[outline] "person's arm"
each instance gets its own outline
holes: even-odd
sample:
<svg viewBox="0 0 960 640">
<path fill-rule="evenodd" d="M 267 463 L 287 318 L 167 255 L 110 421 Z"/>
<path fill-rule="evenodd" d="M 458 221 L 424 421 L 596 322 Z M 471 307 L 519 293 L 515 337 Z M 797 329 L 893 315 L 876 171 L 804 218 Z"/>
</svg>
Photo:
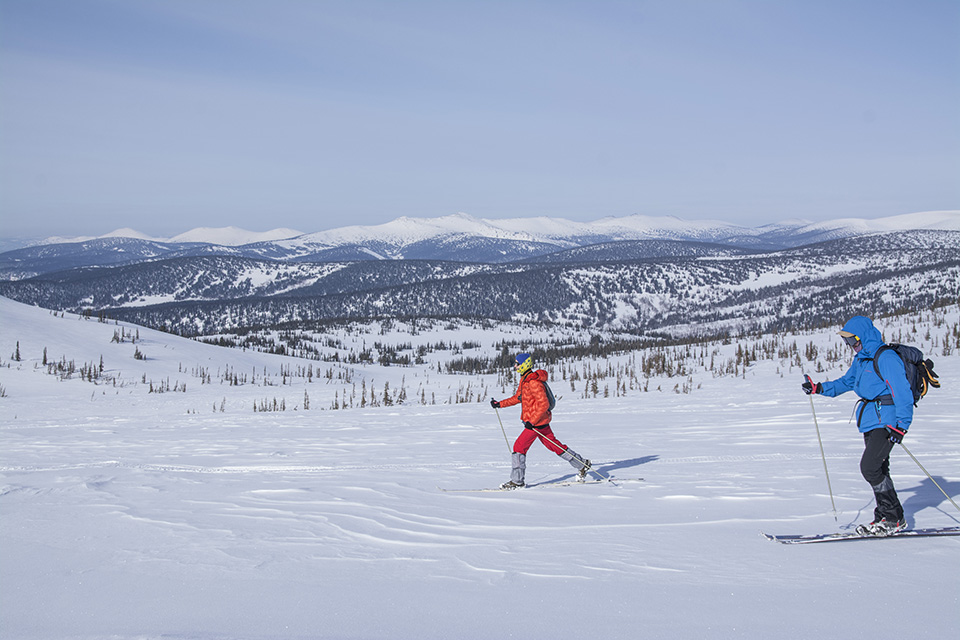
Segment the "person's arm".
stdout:
<svg viewBox="0 0 960 640">
<path fill-rule="evenodd" d="M 521 402 L 521 393 L 522 381 L 517 389 L 516 393 L 512 396 L 499 401 L 499 407 L 508 407 L 513 406 Z"/>
<path fill-rule="evenodd" d="M 820 383 L 821 390 L 818 392 L 827 397 L 835 397 L 852 390 L 854 387 L 856 380 L 857 361 L 855 360 L 846 373 L 842 377 L 832 381 L 827 381 Z"/>
</svg>

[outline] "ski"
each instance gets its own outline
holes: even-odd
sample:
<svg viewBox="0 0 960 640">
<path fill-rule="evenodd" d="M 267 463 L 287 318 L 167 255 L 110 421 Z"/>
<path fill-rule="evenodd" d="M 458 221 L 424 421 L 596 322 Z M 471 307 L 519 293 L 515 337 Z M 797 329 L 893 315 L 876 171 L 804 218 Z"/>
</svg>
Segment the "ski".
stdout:
<svg viewBox="0 0 960 640">
<path fill-rule="evenodd" d="M 921 537 L 956 536 L 960 536 L 960 527 L 944 527 L 942 528 L 928 528 L 903 530 L 893 534 L 885 536 L 872 535 L 853 532 L 842 532 L 806 535 L 775 535 L 761 532 L 766 539 L 785 544 L 805 544 L 827 542 L 834 542 L 858 540 L 878 540 L 896 538 Z"/>
<path fill-rule="evenodd" d="M 609 480 L 587 480 L 582 482 L 574 480 L 568 481 L 548 481 L 540 483 L 526 485 L 523 489 L 479 488 L 451 488 L 437 487 L 440 491 L 447 492 L 497 492 L 520 491 L 534 489 L 583 485 L 628 482 L 643 482 L 644 478 L 612 478 Z"/>
<path fill-rule="evenodd" d="M 599 484 L 610 483 L 615 484 L 619 482 L 642 482 L 645 478 L 611 478 L 607 479 L 595 479 L 580 481 L 575 480 L 567 481 L 548 481 L 527 486 L 527 488 L 544 488 L 590 484 Z"/>
</svg>

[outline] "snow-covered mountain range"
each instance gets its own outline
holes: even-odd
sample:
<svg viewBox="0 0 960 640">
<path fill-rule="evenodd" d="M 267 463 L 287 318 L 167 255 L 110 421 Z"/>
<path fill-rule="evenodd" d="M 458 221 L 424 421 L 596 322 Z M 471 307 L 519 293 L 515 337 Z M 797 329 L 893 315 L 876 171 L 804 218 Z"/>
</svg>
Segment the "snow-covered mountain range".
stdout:
<svg viewBox="0 0 960 640">
<path fill-rule="evenodd" d="M 161 243 L 200 243 L 227 246 L 239 246 L 261 242 L 268 242 L 301 236 L 303 232 L 286 228 L 278 228 L 264 232 L 255 232 L 232 226 L 218 228 L 204 227 L 199 227 L 169 238 L 153 237 L 130 228 L 121 228 L 100 236 L 86 236 L 76 237 L 56 236 L 47 238 L 37 244 L 43 245 L 88 242 L 99 239 L 124 238 L 143 240 Z"/>
<path fill-rule="evenodd" d="M 706 220 L 689 221 L 670 216 L 635 215 L 624 217 L 607 217 L 593 222 L 576 222 L 565 219 L 545 217 L 502 219 L 480 219 L 464 213 L 435 218 L 402 217 L 381 225 L 363 226 L 357 225 L 310 233 L 283 228 L 262 232 L 253 232 L 231 226 L 220 228 L 197 228 L 170 238 L 151 237 L 129 228 L 119 229 L 103 236 L 70 238 L 64 237 L 48 238 L 40 244 L 74 243 L 109 238 L 130 238 L 165 243 L 201 243 L 236 247 L 251 244 L 282 241 L 289 246 L 311 243 L 322 246 L 361 245 L 372 242 L 403 246 L 452 235 L 575 246 L 583 246 L 584 240 L 597 239 L 601 242 L 623 240 L 654 239 L 694 240 L 712 242 L 753 237 L 763 240 L 778 239 L 787 234 L 806 236 L 828 235 L 835 237 L 865 233 L 914 229 L 960 230 L 960 211 L 937 211 L 906 214 L 876 219 L 849 218 L 817 223 L 804 220 L 789 220 L 757 227 L 748 227 L 720 221 Z"/>
<path fill-rule="evenodd" d="M 590 223 L 553 218 L 480 219 L 462 213 L 438 218 L 401 218 L 376 226 L 351 226 L 304 234 L 286 228 L 259 233 L 230 227 L 218 229 L 199 228 L 171 238 L 150 238 L 133 230 L 122 229 L 98 238 L 52 238 L 39 245 L 0 254 L 0 278 L 15 279 L 66 268 L 132 262 L 141 260 L 201 255 L 226 255 L 277 260 L 318 261 L 416 259 L 500 263 L 532 258 L 565 250 L 616 242 L 662 240 L 709 243 L 756 250 L 774 250 L 864 234 L 916 229 L 960 231 L 960 210 L 908 214 L 871 220 L 854 218 L 814 223 L 797 219 L 753 228 L 719 221 L 687 221 L 672 217 L 633 216 L 604 218 Z"/>
<path fill-rule="evenodd" d="M 485 318 L 495 322 L 520 321 L 646 333 L 656 331 L 676 336 L 820 326 L 851 312 L 875 314 L 926 308 L 956 300 L 960 285 L 960 231 L 919 230 L 845 238 L 766 253 L 738 251 L 717 244 L 647 241 L 661 253 L 642 256 L 643 241 L 595 244 L 598 254 L 583 249 L 559 252 L 531 261 L 487 264 L 429 260 L 370 260 L 327 262 L 281 261 L 217 255 L 149 260 L 107 267 L 81 267 L 19 280 L 0 282 L 0 295 L 52 309 L 95 313 L 197 337 L 280 325 L 312 330 L 318 323 L 386 318 Z"/>
<path fill-rule="evenodd" d="M 956 302 L 960 284 L 960 211 L 917 214 L 877 220 L 851 220 L 812 224 L 793 222 L 751 230 L 713 222 L 690 224 L 674 219 L 633 217 L 582 223 L 546 219 L 491 222 L 460 215 L 430 220 L 400 219 L 378 227 L 348 227 L 318 234 L 236 246 L 198 242 L 170 243 L 123 237 L 41 246 L 0 254 L 0 295 L 52 309 L 99 314 L 198 337 L 280 325 L 305 328 L 321 322 L 378 318 L 484 318 L 495 322 L 522 321 L 636 333 L 665 332 L 671 336 L 814 327 L 852 311 L 879 314 Z"/>
</svg>

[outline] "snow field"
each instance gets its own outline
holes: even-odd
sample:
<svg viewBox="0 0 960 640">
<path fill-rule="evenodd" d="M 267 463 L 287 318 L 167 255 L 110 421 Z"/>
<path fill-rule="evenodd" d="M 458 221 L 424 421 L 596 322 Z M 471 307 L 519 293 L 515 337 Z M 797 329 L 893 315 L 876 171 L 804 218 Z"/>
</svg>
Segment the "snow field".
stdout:
<svg viewBox="0 0 960 640">
<path fill-rule="evenodd" d="M 380 638 L 552 638 L 579 635 L 608 638 L 746 638 L 873 637 L 879 632 L 948 638 L 960 622 L 960 539 L 897 540 L 790 548 L 761 539 L 759 532 L 802 533 L 846 529 L 871 518 L 872 497 L 857 468 L 863 441 L 848 419 L 854 398 L 814 399 L 838 513 L 834 520 L 808 398 L 799 391 L 800 369 L 762 360 L 737 377 L 697 374 L 692 393 L 672 393 L 675 379 L 662 381 L 663 391 L 593 399 L 565 392 L 552 423 L 558 438 L 613 478 L 645 478 L 644 482 L 527 489 L 508 493 L 443 493 L 436 488 L 492 487 L 508 478 L 510 455 L 495 412 L 484 403 L 254 413 L 254 401 L 285 392 L 290 408 L 307 388 L 316 407 L 327 407 L 323 383 L 279 385 L 279 365 L 294 360 L 217 348 L 142 329 L 139 346 L 149 359 L 133 360 L 134 345 L 110 343 L 115 326 L 0 301 L 0 406 L 6 416 L 0 429 L 0 566 L 3 588 L 0 633 L 3 638 L 149 639 Z M 945 386 L 924 398 L 906 443 L 955 501 L 960 493 L 960 400 L 951 382 L 960 379 L 959 358 L 932 354 Z M 891 468 L 911 527 L 960 524 L 958 512 L 903 451 L 895 452 Z M 100 360 L 125 386 L 59 379 L 34 365 L 45 345 L 50 359 Z M 204 384 L 181 369 L 199 364 L 267 374 L 275 386 Z M 572 477 L 572 467 L 536 444 L 528 456 L 528 483 Z M 363 374 L 399 385 L 400 378 L 426 374 L 413 368 L 368 368 Z M 186 392 L 148 393 L 142 376 L 188 383 Z M 510 442 L 519 433 L 518 408 L 499 410 Z M 798 338 L 832 346 L 835 330 Z M 433 374 L 429 378 L 438 390 L 461 377 Z M 943 326 L 930 328 L 936 340 L 958 319 L 955 309 Z M 11 363 L 16 340 L 29 358 Z M 841 369 L 811 374 L 818 380 L 839 376 Z M 492 377 L 485 382 L 495 397 L 503 396 Z"/>
</svg>

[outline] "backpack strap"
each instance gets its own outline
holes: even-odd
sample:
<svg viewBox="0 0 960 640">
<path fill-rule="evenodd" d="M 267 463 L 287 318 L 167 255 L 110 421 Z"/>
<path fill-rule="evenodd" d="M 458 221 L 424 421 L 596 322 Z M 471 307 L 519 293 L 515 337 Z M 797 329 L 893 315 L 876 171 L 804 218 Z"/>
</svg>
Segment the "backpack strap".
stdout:
<svg viewBox="0 0 960 640">
<path fill-rule="evenodd" d="M 890 345 L 886 344 L 882 344 L 877 350 L 874 355 L 872 359 L 875 372 L 878 377 L 883 381 L 883 377 L 880 372 L 878 363 L 879 357 L 884 351 L 892 349 Z"/>
</svg>

